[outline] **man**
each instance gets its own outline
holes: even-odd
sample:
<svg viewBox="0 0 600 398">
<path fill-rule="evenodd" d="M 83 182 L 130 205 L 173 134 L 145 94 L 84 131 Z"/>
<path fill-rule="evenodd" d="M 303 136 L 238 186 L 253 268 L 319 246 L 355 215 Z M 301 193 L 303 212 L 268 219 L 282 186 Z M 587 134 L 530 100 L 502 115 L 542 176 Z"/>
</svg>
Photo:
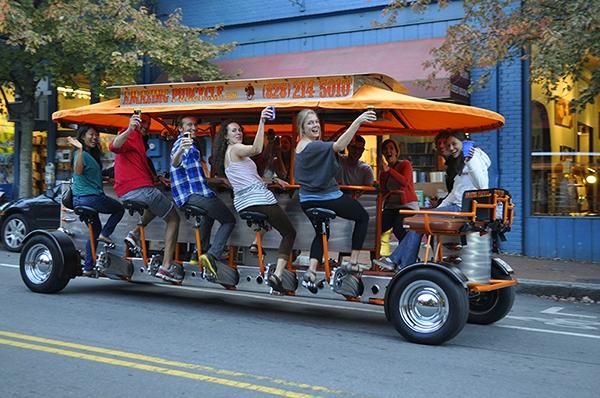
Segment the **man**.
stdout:
<svg viewBox="0 0 600 398">
<path fill-rule="evenodd" d="M 217 232 L 213 243 L 208 250 L 206 254 L 201 256 L 202 266 L 212 273 L 216 275 L 216 262 L 221 256 L 230 235 L 235 225 L 235 217 L 227 206 L 215 194 L 208 185 L 209 180 L 207 179 L 201 163 L 201 155 L 198 149 L 193 144 L 193 138 L 196 133 L 197 118 L 190 116 L 186 116 L 181 118 L 178 124 L 179 135 L 174 144 L 171 151 L 171 188 L 173 197 L 178 207 L 182 207 L 188 203 L 205 209 L 209 215 L 202 218 L 201 227 L 202 248 L 207 248 L 215 218 L 221 224 Z"/>
<path fill-rule="evenodd" d="M 144 138 L 148 133 L 150 122 L 149 116 L 135 114 L 131 116 L 128 128 L 117 136 L 110 145 L 110 150 L 116 154 L 114 167 L 115 179 L 114 188 L 117 195 L 123 200 L 133 200 L 145 203 L 149 207 L 144 211 L 142 223 L 145 227 L 155 216 L 159 216 L 166 222 L 165 237 L 165 246 L 163 263 L 155 275 L 161 279 L 172 282 L 179 283 L 183 280 L 183 269 L 178 265 L 172 263 L 178 235 L 179 217 L 172 201 L 163 194 L 154 184 L 154 174 L 149 164 L 144 143 Z M 139 227 L 130 232 L 125 240 L 129 246 L 138 246 L 139 234 Z"/>
<path fill-rule="evenodd" d="M 355 136 L 347 147 L 348 151 L 348 156 L 340 156 L 339 160 L 341 168 L 336 178 L 340 184 L 344 185 L 367 186 L 372 186 L 374 182 L 374 176 L 372 168 L 366 163 L 359 160 L 363 153 L 365 148 L 365 139 L 361 136 Z"/>
</svg>

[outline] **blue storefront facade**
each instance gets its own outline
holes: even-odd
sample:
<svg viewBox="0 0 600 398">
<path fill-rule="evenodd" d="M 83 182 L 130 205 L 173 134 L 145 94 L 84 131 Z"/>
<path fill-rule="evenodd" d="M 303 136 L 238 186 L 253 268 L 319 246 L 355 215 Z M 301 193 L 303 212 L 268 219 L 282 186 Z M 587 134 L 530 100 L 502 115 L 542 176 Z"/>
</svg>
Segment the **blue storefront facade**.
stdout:
<svg viewBox="0 0 600 398">
<path fill-rule="evenodd" d="M 307 0 L 242 1 L 228 0 L 216 1 L 166 0 L 156 2 L 156 13 L 162 17 L 177 8 L 183 9 L 184 24 L 205 28 L 223 23 L 224 27 L 215 42 L 238 42 L 235 50 L 216 61 L 228 75 L 249 78 L 375 72 L 385 73 L 405 84 L 413 95 L 442 100 L 457 100 L 456 91 L 448 92 L 441 88 L 425 91 L 412 83 L 428 74 L 421 67 L 431 48 L 441 43 L 449 26 L 458 22 L 463 15 L 462 1 L 451 2 L 447 8 L 439 9 L 435 4 L 421 14 L 408 10 L 401 10 L 395 24 L 384 28 L 374 27 L 373 22 L 379 20 L 386 1 L 351 0 L 341 1 Z M 491 157 L 490 184 L 510 190 L 518 209 L 508 241 L 502 243 L 502 250 L 511 253 L 587 261 L 600 261 L 600 193 L 595 175 L 600 177 L 600 125 L 600 108 L 593 104 L 582 114 L 559 120 L 556 106 L 539 97 L 539 90 L 530 83 L 527 64 L 517 59 L 498 65 L 492 72 L 491 79 L 486 87 L 470 95 L 467 103 L 501 113 L 506 119 L 506 125 L 501 129 L 472 136 L 474 140 Z M 471 78 L 477 78 L 479 71 L 471 71 Z"/>
</svg>

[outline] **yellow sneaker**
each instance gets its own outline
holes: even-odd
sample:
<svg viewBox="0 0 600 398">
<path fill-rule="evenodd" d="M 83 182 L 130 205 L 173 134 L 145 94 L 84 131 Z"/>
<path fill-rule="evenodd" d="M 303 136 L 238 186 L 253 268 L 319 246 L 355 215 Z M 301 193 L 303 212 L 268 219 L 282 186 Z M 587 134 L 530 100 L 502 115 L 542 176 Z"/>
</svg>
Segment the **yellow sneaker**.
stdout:
<svg viewBox="0 0 600 398">
<path fill-rule="evenodd" d="M 215 260 L 213 256 L 207 253 L 208 254 L 205 254 L 201 255 L 200 260 L 205 271 L 215 276 L 217 275 Z"/>
</svg>

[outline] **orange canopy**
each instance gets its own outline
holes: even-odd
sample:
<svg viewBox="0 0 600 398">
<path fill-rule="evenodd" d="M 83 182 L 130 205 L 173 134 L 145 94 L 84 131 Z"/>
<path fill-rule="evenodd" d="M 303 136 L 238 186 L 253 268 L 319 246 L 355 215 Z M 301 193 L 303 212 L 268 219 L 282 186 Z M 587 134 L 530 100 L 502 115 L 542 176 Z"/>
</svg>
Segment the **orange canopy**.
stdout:
<svg viewBox="0 0 600 398">
<path fill-rule="evenodd" d="M 470 106 L 427 100 L 410 96 L 400 93 L 399 84 L 388 89 L 381 85 L 364 84 L 355 88 L 350 95 L 343 98 L 323 98 L 293 99 L 287 98 L 283 100 L 261 98 L 247 101 L 222 101 L 168 105 L 163 104 L 151 105 L 143 105 L 142 112 L 153 117 L 151 131 L 164 131 L 167 125 L 172 125 L 177 115 L 192 114 L 200 118 L 202 123 L 215 123 L 227 118 L 233 118 L 245 124 L 258 122 L 259 111 L 270 104 L 277 108 L 277 120 L 268 126 L 275 126 L 277 133 L 291 131 L 292 116 L 300 109 L 307 108 L 319 110 L 327 132 L 336 131 L 350 123 L 360 111 L 372 106 L 381 114 L 376 122 L 363 125 L 359 133 L 368 134 L 436 135 L 440 130 L 462 131 L 471 133 L 490 130 L 504 126 L 504 119 L 500 114 L 487 110 Z M 52 117 L 55 122 L 84 123 L 107 127 L 126 128 L 135 106 L 122 106 L 123 98 L 77 108 L 55 112 Z M 209 82 L 194 83 L 199 86 Z M 251 80 L 255 85 L 261 81 Z"/>
</svg>

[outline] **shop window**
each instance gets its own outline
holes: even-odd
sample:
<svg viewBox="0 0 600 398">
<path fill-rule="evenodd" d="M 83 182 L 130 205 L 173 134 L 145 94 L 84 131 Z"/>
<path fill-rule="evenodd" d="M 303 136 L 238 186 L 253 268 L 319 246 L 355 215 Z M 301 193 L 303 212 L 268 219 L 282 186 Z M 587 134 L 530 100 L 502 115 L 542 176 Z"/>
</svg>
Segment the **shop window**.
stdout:
<svg viewBox="0 0 600 398">
<path fill-rule="evenodd" d="M 436 151 L 433 137 L 418 137 L 403 136 L 392 138 L 398 143 L 399 149 L 399 159 L 409 160 L 412 165 L 414 186 L 421 206 L 433 206 L 441 199 L 447 195 L 447 191 L 445 181 L 445 168 L 443 159 Z"/>
<path fill-rule="evenodd" d="M 591 104 L 578 113 L 572 113 L 569 108 L 569 103 L 574 97 L 575 90 L 571 92 L 559 91 L 564 96 L 554 100 L 548 100 L 543 96 L 541 88 L 533 83 L 532 88 L 531 121 L 531 190 L 532 216 L 600 216 L 600 137 L 599 133 L 600 115 L 597 105 Z"/>
</svg>

